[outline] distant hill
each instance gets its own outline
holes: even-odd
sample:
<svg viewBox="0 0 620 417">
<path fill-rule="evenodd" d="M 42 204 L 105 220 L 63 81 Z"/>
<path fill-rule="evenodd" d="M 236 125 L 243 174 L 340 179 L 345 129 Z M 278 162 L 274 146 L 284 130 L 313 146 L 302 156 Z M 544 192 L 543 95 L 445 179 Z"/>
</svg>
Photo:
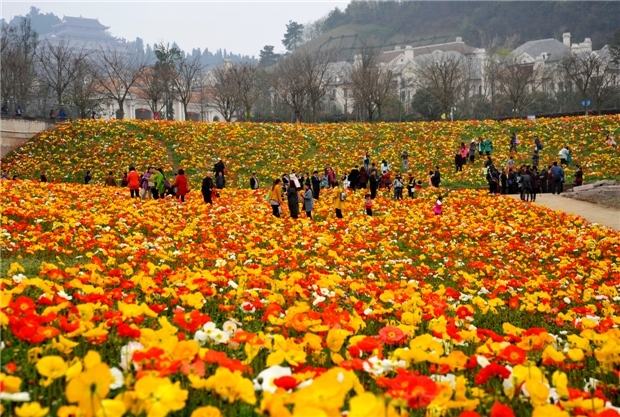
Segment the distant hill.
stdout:
<svg viewBox="0 0 620 417">
<path fill-rule="evenodd" d="M 620 2 L 616 1 L 459 1 L 427 1 L 419 2 L 401 1 L 352 1 L 345 10 L 334 9 L 319 23 L 321 35 L 309 42 L 310 47 L 326 45 L 348 48 L 353 44 L 363 40 L 386 46 L 419 43 L 425 44 L 436 43 L 459 36 L 469 45 L 490 48 L 512 42 L 518 44 L 531 40 L 549 38 L 562 39 L 562 32 L 570 32 L 574 42 L 582 42 L 587 37 L 591 38 L 595 49 L 603 47 L 619 27 Z"/>
<path fill-rule="evenodd" d="M 16 16 L 8 22 L 1 21 L 11 26 L 18 26 L 22 18 L 30 19 L 32 29 L 36 31 L 39 35 L 46 35 L 54 31 L 54 26 L 61 23 L 61 18 L 52 13 L 41 13 L 39 8 L 31 6 L 29 13 L 24 16 Z M 236 54 L 226 50 L 218 49 L 213 53 L 206 47 L 202 52 L 200 48 L 195 48 L 191 51 L 183 51 L 189 55 L 194 56 L 197 54 L 201 56 L 201 60 L 205 65 L 212 66 L 219 65 L 224 59 L 228 59 L 234 62 L 241 61 L 256 61 L 255 58 L 246 55 Z M 144 51 L 148 58 L 154 61 L 155 57 L 153 51 L 154 45 L 145 44 L 141 38 L 137 37 L 135 41 L 131 41 L 123 39 L 121 40 L 138 49 Z M 168 40 L 173 46 L 178 47 L 173 40 Z M 109 30 L 113 35 L 113 27 Z"/>
</svg>

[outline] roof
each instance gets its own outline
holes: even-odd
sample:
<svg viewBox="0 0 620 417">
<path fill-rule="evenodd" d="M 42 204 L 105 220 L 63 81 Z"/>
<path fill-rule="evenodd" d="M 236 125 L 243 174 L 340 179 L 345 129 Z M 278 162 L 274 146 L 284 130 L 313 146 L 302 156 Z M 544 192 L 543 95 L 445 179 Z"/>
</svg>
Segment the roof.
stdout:
<svg viewBox="0 0 620 417">
<path fill-rule="evenodd" d="M 73 26 L 87 28 L 105 30 L 109 29 L 109 26 L 105 26 L 100 23 L 97 19 L 78 17 L 63 16 L 62 22 L 52 27 L 56 28 L 60 28 L 68 26 Z"/>
<path fill-rule="evenodd" d="M 422 46 L 413 48 L 414 56 L 429 54 L 435 51 L 450 52 L 450 51 L 457 52 L 464 55 L 475 53 L 478 48 L 473 47 L 469 46 L 462 42 L 450 42 L 448 43 L 436 44 L 432 45 Z"/>
<path fill-rule="evenodd" d="M 525 53 L 534 59 L 544 53 L 545 53 L 549 56 L 548 60 L 553 61 L 557 60 L 566 53 L 570 52 L 570 47 L 557 40 L 552 38 L 544 39 L 526 42 L 511 52 L 516 56 L 518 56 Z"/>
</svg>

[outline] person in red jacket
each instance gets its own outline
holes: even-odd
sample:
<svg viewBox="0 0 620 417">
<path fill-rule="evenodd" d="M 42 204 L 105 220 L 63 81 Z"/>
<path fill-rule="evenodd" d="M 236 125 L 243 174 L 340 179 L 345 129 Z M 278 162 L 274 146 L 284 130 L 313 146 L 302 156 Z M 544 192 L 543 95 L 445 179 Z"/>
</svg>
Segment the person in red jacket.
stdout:
<svg viewBox="0 0 620 417">
<path fill-rule="evenodd" d="M 132 166 L 128 175 L 127 176 L 128 186 L 130 190 L 130 192 L 131 198 L 138 197 L 139 197 L 140 183 L 140 178 L 139 174 L 135 171 L 135 167 Z"/>
<path fill-rule="evenodd" d="M 188 184 L 186 176 L 184 174 L 184 170 L 179 168 L 173 187 L 177 187 L 176 198 L 180 198 L 181 202 L 185 202 L 185 196 L 188 191 Z"/>
</svg>

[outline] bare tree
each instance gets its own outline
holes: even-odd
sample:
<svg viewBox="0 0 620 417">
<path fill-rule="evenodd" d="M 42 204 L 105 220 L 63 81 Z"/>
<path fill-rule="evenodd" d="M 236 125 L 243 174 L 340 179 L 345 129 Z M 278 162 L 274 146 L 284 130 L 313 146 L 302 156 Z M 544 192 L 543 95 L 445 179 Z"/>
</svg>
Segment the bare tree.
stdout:
<svg viewBox="0 0 620 417">
<path fill-rule="evenodd" d="M 188 120 L 188 105 L 196 88 L 200 83 L 200 78 L 204 67 L 200 59 L 200 55 L 196 55 L 194 56 L 185 56 L 177 61 L 175 71 L 176 71 L 176 75 L 173 80 L 176 93 L 179 100 L 183 105 L 185 120 Z"/>
<path fill-rule="evenodd" d="M 491 72 L 493 80 L 500 91 L 507 96 L 512 104 L 512 109 L 516 114 L 520 114 L 523 110 L 531 101 L 534 96 L 532 93 L 538 88 L 543 79 L 542 74 L 542 69 L 534 64 L 520 64 L 516 61 L 515 57 L 510 55 L 498 56 L 493 57 L 489 60 L 491 64 L 487 69 Z"/>
<path fill-rule="evenodd" d="M 558 68 L 571 83 L 575 85 L 581 94 L 583 99 L 587 99 L 590 91 L 591 83 L 593 79 L 601 70 L 604 66 L 603 61 L 599 55 L 594 52 L 588 51 L 580 52 L 568 53 L 561 58 L 558 64 Z M 589 114 L 587 105 L 585 109 L 585 115 Z"/>
<path fill-rule="evenodd" d="M 250 120 L 253 107 L 260 95 L 260 91 L 258 71 L 258 65 L 250 62 L 242 62 L 231 64 L 231 68 L 233 80 L 237 94 L 237 103 L 239 107 L 243 109 L 245 120 Z"/>
<path fill-rule="evenodd" d="M 166 104 L 165 100 L 167 89 L 166 84 L 162 75 L 155 66 L 151 66 L 144 69 L 137 83 L 146 101 L 148 106 L 154 115 L 161 112 L 164 108 Z"/>
<path fill-rule="evenodd" d="M 48 86 L 56 95 L 56 99 L 59 106 L 63 104 L 65 92 L 74 80 L 78 70 L 84 68 L 84 62 L 87 58 L 88 54 L 83 47 L 79 48 L 72 45 L 66 39 L 62 39 L 53 45 L 49 40 L 45 40 L 37 54 L 38 62 L 40 70 L 39 75 L 42 82 Z"/>
<path fill-rule="evenodd" d="M 312 112 L 313 121 L 317 123 L 319 108 L 321 103 L 337 75 L 331 68 L 330 64 L 333 63 L 337 55 L 337 51 L 333 49 L 324 50 L 320 48 L 312 52 L 306 48 L 301 48 L 294 53 L 300 55 L 300 61 L 301 79 L 307 92 L 308 104 Z"/>
<path fill-rule="evenodd" d="M 104 48 L 102 46 L 96 56 L 97 69 L 94 73 L 99 87 L 107 98 L 117 102 L 119 109 L 118 114 L 120 119 L 124 119 L 124 102 L 130 93 L 130 89 L 135 85 L 147 64 L 146 60 L 135 53 L 129 54 L 122 50 L 110 47 Z"/>
<path fill-rule="evenodd" d="M 598 59 L 593 71 L 589 87 L 588 96 L 592 98 L 595 104 L 596 110 L 600 114 L 603 102 L 613 94 L 613 79 L 616 72 L 618 71 L 613 69 L 613 56 L 611 55 L 609 50 L 604 48 L 603 50 L 599 51 Z"/>
<path fill-rule="evenodd" d="M 303 63 L 301 54 L 290 54 L 278 61 L 275 70 L 271 79 L 273 88 L 278 98 L 282 100 L 292 111 L 295 119 L 298 122 L 302 120 L 303 113 L 308 104 L 308 92 L 303 77 Z"/>
<path fill-rule="evenodd" d="M 2 25 L 0 37 L 0 94 L 4 104 L 8 104 L 9 100 L 12 100 L 13 106 L 17 108 L 17 103 L 23 103 L 28 95 L 36 86 L 36 71 L 35 62 L 36 50 L 38 46 L 38 34 L 32 28 L 29 19 L 23 18 L 18 27 L 12 27 L 6 24 Z"/>
<path fill-rule="evenodd" d="M 451 108 L 458 100 L 463 92 L 468 90 L 469 82 L 471 78 L 472 65 L 469 58 L 455 52 L 444 52 L 436 51 L 431 54 L 423 55 L 417 60 L 417 64 L 414 70 L 416 77 L 415 84 L 420 88 L 425 88 L 436 100 L 440 105 L 444 114 L 448 114 Z"/>
<path fill-rule="evenodd" d="M 94 62 L 89 59 L 85 59 L 78 62 L 71 82 L 66 89 L 67 95 L 67 101 L 76 107 L 79 113 L 79 118 L 87 118 L 92 111 L 97 112 L 105 100 L 102 97 L 95 72 L 97 68 Z"/>
<path fill-rule="evenodd" d="M 212 106 L 217 109 L 227 122 L 230 122 L 240 105 L 239 96 L 232 64 L 227 60 L 216 67 L 211 72 L 211 86 L 213 95 L 212 100 Z"/>
<path fill-rule="evenodd" d="M 361 50 L 359 55 L 357 55 L 352 68 L 347 75 L 349 85 L 356 105 L 365 109 L 369 121 L 373 121 L 373 116 L 376 110 L 378 113 L 378 118 L 381 119 L 381 110 L 393 87 L 394 74 L 393 70 L 379 63 L 380 51 L 372 46 L 365 45 Z"/>
</svg>

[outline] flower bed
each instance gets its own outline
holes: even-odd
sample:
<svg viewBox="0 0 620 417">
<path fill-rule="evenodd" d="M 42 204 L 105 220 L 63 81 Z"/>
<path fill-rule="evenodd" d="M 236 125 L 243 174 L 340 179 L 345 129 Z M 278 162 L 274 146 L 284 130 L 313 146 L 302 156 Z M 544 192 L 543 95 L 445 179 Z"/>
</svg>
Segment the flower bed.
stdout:
<svg viewBox="0 0 620 417">
<path fill-rule="evenodd" d="M 431 214 L 436 194 L 425 189 L 418 198 L 395 202 L 381 194 L 375 201 L 375 218 L 364 215 L 362 194 L 352 195 L 344 202 L 344 220 L 336 220 L 326 194 L 316 203 L 315 221 L 272 218 L 263 192 L 224 190 L 211 208 L 193 190 L 184 205 L 172 200 L 142 202 L 130 199 L 127 190 L 70 184 L 44 184 L 28 181 L 1 181 L 0 192 L 3 210 L 0 243 L 3 258 L 1 310 L 2 337 L 0 399 L 5 415 L 30 416 L 167 416 L 340 416 L 347 410 L 349 416 L 619 416 L 618 376 L 620 363 L 620 255 L 620 234 L 567 215 L 517 201 L 470 190 L 453 191 L 444 196 L 444 215 Z"/>
<path fill-rule="evenodd" d="M 416 177 L 425 180 L 431 167 L 440 166 L 444 185 L 462 187 L 486 186 L 482 158 L 478 157 L 475 166 L 466 166 L 462 172 L 454 173 L 454 156 L 463 141 L 467 146 L 472 139 L 482 136 L 492 139 L 494 148 L 492 155 L 497 167 L 504 167 L 509 158 L 509 134 L 514 131 L 520 138 L 519 151 L 513 158 L 517 165 L 530 164 L 536 134 L 544 144 L 539 163 L 546 166 L 556 159 L 558 152 L 564 144 L 570 146 L 573 154 L 573 166 L 567 170 L 567 179 L 572 182 L 572 170 L 575 164 L 582 165 L 586 182 L 602 179 L 620 179 L 619 151 L 605 144 L 606 134 L 620 134 L 620 116 L 615 115 L 596 117 L 572 117 L 531 120 L 399 123 L 391 124 L 310 124 L 204 123 L 157 121 L 104 121 L 80 120 L 43 133 L 3 160 L 3 169 L 20 178 L 36 179 L 43 169 L 51 181 L 81 182 L 87 169 L 94 170 L 94 183 L 101 183 L 110 169 L 119 177 L 132 164 L 141 172 L 149 165 L 163 168 L 170 177 L 173 167 L 183 167 L 194 181 L 199 181 L 221 156 L 227 165 L 228 186 L 248 189 L 250 173 L 256 172 L 264 185 L 292 169 L 301 172 L 322 171 L 326 164 L 334 166 L 338 174 L 348 173 L 354 165 L 361 166 L 366 150 L 379 168 L 382 159 L 388 160 L 392 171 L 401 171 L 400 156 L 404 149 L 408 151 L 410 170 Z"/>
</svg>

